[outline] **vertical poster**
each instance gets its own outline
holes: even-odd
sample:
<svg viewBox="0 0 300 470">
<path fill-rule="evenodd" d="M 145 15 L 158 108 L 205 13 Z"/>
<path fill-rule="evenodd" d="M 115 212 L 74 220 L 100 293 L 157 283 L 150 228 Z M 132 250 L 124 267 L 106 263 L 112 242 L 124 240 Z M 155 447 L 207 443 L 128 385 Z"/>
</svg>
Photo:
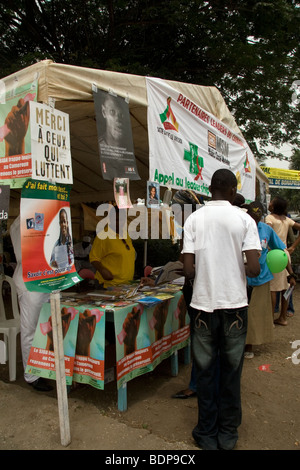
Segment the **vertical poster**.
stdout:
<svg viewBox="0 0 300 470">
<path fill-rule="evenodd" d="M 16 86 L 6 93 L 6 98 L 4 103 L 0 104 L 0 184 L 8 184 L 13 188 L 21 188 L 27 178 L 32 178 L 31 153 L 30 111 L 30 102 L 37 100 L 37 81 L 21 86 Z"/>
<path fill-rule="evenodd" d="M 41 377 L 56 380 L 55 359 L 52 328 L 51 306 L 50 303 L 45 303 L 41 310 L 40 315 L 26 367 L 26 373 Z M 67 385 L 71 384 L 72 380 L 74 364 L 79 314 L 78 309 L 71 307 L 61 305 L 61 315 L 63 342 L 65 365 L 66 381 Z"/>
<path fill-rule="evenodd" d="M 160 206 L 160 187 L 158 183 L 157 182 L 147 181 L 147 207 L 150 208 L 159 208 Z"/>
<path fill-rule="evenodd" d="M 73 377 L 73 381 L 88 384 L 98 389 L 104 389 L 105 351 L 105 311 L 97 308 L 92 308 L 88 305 L 81 305 L 79 308 L 78 326 Z"/>
<path fill-rule="evenodd" d="M 10 197 L 10 186 L 6 185 L 0 185 L 0 273 L 4 273 L 4 263 L 5 259 L 4 259 L 3 236 L 7 229 L 7 224 L 9 207 Z"/>
<path fill-rule="evenodd" d="M 116 340 L 116 364 L 117 386 L 119 388 L 126 382 L 142 374 L 153 370 L 152 361 L 151 340 L 149 334 L 149 327 L 147 321 L 147 313 L 141 304 L 135 304 L 118 310 L 114 316 L 114 320 Z"/>
<path fill-rule="evenodd" d="M 254 155 L 245 140 L 226 125 L 189 98 L 159 79 L 146 77 L 148 101 L 148 112 L 149 164 L 149 179 L 165 186 L 169 186 L 177 190 L 184 189 L 189 189 L 206 196 L 210 196 L 209 188 L 212 175 L 217 169 L 224 168 L 231 170 L 237 178 L 237 189 L 248 200 L 255 200 L 255 188 L 256 166 Z"/>
<path fill-rule="evenodd" d="M 140 178 L 138 173 L 134 151 L 132 132 L 128 102 L 123 98 L 117 95 L 98 89 L 93 92 L 96 117 L 99 150 L 102 175 L 104 180 L 112 180 L 118 177 L 128 178 L 132 180 L 139 180 Z"/>
<path fill-rule="evenodd" d="M 114 178 L 114 195 L 116 203 L 119 209 L 131 208 L 133 207 L 130 198 L 129 183 L 129 179 L 127 178 Z"/>
<path fill-rule="evenodd" d="M 9 207 L 10 197 L 10 186 L 6 185 L 0 185 L 0 221 L 6 221 L 8 218 Z"/>
<path fill-rule="evenodd" d="M 81 281 L 75 269 L 69 196 L 70 187 L 58 184 L 29 179 L 23 186 L 21 198 L 21 241 L 23 276 L 26 287 L 29 291 L 51 292 L 68 288 Z"/>
<path fill-rule="evenodd" d="M 32 179 L 47 181 L 53 181 L 57 183 L 68 184 L 72 184 L 73 180 L 71 158 L 70 134 L 69 127 L 69 115 L 53 108 L 45 104 L 30 102 L 30 109 L 31 141 L 32 165 Z"/>
</svg>

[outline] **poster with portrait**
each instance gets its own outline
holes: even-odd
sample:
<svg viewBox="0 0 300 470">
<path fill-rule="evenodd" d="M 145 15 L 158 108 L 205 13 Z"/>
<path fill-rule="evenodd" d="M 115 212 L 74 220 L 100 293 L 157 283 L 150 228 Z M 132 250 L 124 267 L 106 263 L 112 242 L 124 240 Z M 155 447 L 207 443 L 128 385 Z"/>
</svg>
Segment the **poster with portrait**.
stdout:
<svg viewBox="0 0 300 470">
<path fill-rule="evenodd" d="M 0 105 L 0 184 L 6 184 L 13 188 L 21 188 L 27 178 L 32 178 L 31 149 L 30 114 L 30 102 L 37 101 L 38 82 L 34 81 L 25 85 L 19 86 L 15 86 L 4 92 L 5 98 Z"/>
<path fill-rule="evenodd" d="M 30 107 L 31 142 L 32 164 L 32 179 L 47 181 L 55 181 L 56 183 L 69 184 L 73 184 L 69 123 L 69 115 L 63 112 L 50 107 L 46 104 L 31 102 Z"/>
<path fill-rule="evenodd" d="M 151 181 L 147 181 L 147 207 L 150 208 L 159 208 L 160 206 L 160 187 L 158 183 L 156 182 Z"/>
<path fill-rule="evenodd" d="M 98 140 L 98 145 L 100 157 L 100 162 L 103 179 L 108 180 L 112 180 L 117 177 L 121 177 L 128 178 L 132 180 L 140 180 L 137 168 L 133 142 L 130 115 L 128 102 L 122 97 L 94 87 L 93 93 L 96 117 Z"/>
<path fill-rule="evenodd" d="M 82 280 L 75 270 L 69 195 L 71 187 L 37 180 L 28 179 L 23 187 L 21 197 L 21 241 L 23 277 L 26 287 L 29 291 L 50 292 L 69 288 Z"/>
</svg>

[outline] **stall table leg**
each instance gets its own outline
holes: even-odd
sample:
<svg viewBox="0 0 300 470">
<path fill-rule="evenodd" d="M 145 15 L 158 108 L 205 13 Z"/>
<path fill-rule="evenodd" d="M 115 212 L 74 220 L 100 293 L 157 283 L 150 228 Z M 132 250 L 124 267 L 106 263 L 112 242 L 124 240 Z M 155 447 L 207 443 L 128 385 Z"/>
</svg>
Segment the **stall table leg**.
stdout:
<svg viewBox="0 0 300 470">
<path fill-rule="evenodd" d="M 126 411 L 127 409 L 127 383 L 124 383 L 118 390 L 118 410 L 121 411 Z"/>
</svg>

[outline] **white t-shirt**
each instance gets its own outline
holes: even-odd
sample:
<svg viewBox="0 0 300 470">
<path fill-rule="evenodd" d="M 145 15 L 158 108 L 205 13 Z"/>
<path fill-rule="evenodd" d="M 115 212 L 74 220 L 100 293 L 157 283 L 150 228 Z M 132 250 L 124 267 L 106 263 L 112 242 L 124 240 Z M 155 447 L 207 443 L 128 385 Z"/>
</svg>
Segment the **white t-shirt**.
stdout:
<svg viewBox="0 0 300 470">
<path fill-rule="evenodd" d="M 243 258 L 243 251 L 255 249 L 261 251 L 261 247 L 256 224 L 248 214 L 224 200 L 209 202 L 188 217 L 184 226 L 183 253 L 193 253 L 195 257 L 195 275 L 191 305 L 195 309 L 211 312 L 217 309 L 230 309 L 242 307 L 247 305 L 246 277 Z"/>
</svg>

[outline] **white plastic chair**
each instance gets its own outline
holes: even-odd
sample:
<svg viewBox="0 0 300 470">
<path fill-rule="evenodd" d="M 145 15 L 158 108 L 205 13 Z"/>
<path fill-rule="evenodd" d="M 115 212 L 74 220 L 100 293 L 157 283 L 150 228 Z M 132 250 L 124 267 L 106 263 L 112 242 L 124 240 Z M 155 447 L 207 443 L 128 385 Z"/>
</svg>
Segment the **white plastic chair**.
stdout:
<svg viewBox="0 0 300 470">
<path fill-rule="evenodd" d="M 16 381 L 16 353 L 17 349 L 16 345 L 17 341 L 17 336 L 20 331 L 20 318 L 17 294 L 16 287 L 14 281 L 11 277 L 4 275 L 0 275 L 0 333 L 4 334 L 4 340 L 6 347 L 7 355 L 9 362 L 9 381 Z M 11 295 L 11 302 L 12 308 L 13 318 L 8 318 L 3 299 L 3 283 L 5 282 L 9 283 L 10 287 Z"/>
</svg>

